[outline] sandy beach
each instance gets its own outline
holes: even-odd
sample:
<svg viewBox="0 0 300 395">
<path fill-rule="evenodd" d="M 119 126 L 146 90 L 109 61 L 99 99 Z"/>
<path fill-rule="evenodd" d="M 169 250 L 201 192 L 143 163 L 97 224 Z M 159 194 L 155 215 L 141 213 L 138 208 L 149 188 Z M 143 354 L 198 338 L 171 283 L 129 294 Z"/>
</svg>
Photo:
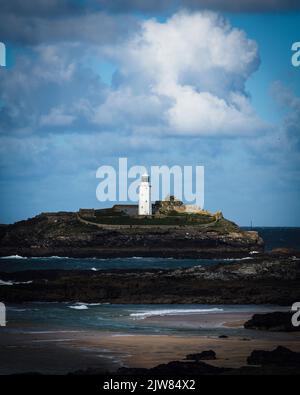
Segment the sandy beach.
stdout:
<svg viewBox="0 0 300 395">
<path fill-rule="evenodd" d="M 246 364 L 246 359 L 254 349 L 272 350 L 279 345 L 285 346 L 294 351 L 300 352 L 300 334 L 290 333 L 274 333 L 262 331 L 241 331 L 241 335 L 231 335 L 227 338 L 220 338 L 216 336 L 187 335 L 137 334 L 119 333 L 86 330 L 76 331 L 29 331 L 21 333 L 16 327 L 14 333 L 5 331 L 0 328 L 0 373 L 4 374 L 28 372 L 37 372 L 63 374 L 81 369 L 96 368 L 105 371 L 116 371 L 120 366 L 135 367 L 151 367 L 174 360 L 183 360 L 188 353 L 193 353 L 211 349 L 217 353 L 217 360 L 208 362 L 216 366 L 231 367 L 239 367 Z M 151 321 L 159 321 L 160 325 L 173 323 L 177 327 L 196 327 L 200 325 L 223 327 L 225 336 L 229 327 L 240 327 L 250 314 L 197 314 L 182 316 L 152 317 L 145 319 Z"/>
<path fill-rule="evenodd" d="M 223 327 L 242 328 L 245 321 L 249 320 L 253 314 L 248 312 L 240 312 L 238 313 L 216 313 L 218 314 L 210 313 L 203 313 L 200 315 L 196 314 L 186 315 L 173 315 L 159 316 L 147 317 L 144 321 L 152 323 L 159 324 L 159 326 L 171 326 L 175 328 L 186 328 L 190 329 L 205 328 L 218 328 Z"/>
</svg>

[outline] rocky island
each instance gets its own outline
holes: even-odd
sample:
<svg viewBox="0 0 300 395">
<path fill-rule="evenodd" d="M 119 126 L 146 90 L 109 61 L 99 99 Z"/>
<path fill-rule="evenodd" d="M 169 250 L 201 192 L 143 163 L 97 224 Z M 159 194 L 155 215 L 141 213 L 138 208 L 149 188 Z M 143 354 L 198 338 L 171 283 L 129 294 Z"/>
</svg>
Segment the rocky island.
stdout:
<svg viewBox="0 0 300 395">
<path fill-rule="evenodd" d="M 48 256 L 91 257 L 105 258 L 110 257 L 129 257 L 136 256 L 149 257 L 199 258 L 242 257 L 250 253 L 263 251 L 264 243 L 256 231 L 244 231 L 232 222 L 224 218 L 220 211 L 214 214 L 186 206 L 181 202 L 172 197 L 168 200 L 156 202 L 153 206 L 153 215 L 141 216 L 137 214 L 136 206 L 124 205 L 116 205 L 112 208 L 95 210 L 82 209 L 77 212 L 42 213 L 33 218 L 10 225 L 0 225 L 0 256 L 18 255 L 35 257 Z"/>
<path fill-rule="evenodd" d="M 31 219 L 0 227 L 0 257 L 10 256 L 45 257 L 49 256 L 110 258 L 121 257 L 215 258 L 215 263 L 208 266 L 195 266 L 187 268 L 151 269 L 110 269 L 97 271 L 85 270 L 30 270 L 0 274 L 0 279 L 11 286 L 0 286 L 0 299 L 8 302 L 53 301 L 79 301 L 109 303 L 164 303 L 235 304 L 269 304 L 289 305 L 300 298 L 300 276 L 299 253 L 282 250 L 265 253 L 263 241 L 257 232 L 242 230 L 234 223 L 224 218 L 221 212 L 213 214 L 182 203 L 171 196 L 168 200 L 156 202 L 153 206 L 151 215 L 137 215 L 137 206 L 129 205 L 116 205 L 111 208 L 98 210 L 84 209 L 74 212 L 43 213 Z M 217 261 L 228 257 L 237 261 L 228 263 Z"/>
</svg>

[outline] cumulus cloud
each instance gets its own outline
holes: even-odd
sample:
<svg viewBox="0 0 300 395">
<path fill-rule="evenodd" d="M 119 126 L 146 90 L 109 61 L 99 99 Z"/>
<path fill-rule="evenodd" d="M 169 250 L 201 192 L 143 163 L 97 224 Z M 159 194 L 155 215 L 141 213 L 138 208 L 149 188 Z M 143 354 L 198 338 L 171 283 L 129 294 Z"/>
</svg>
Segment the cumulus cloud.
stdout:
<svg viewBox="0 0 300 395">
<path fill-rule="evenodd" d="M 89 128 L 89 119 L 95 105 L 101 103 L 106 95 L 106 87 L 99 76 L 92 72 L 82 61 L 84 57 L 84 47 L 80 45 L 47 45 L 33 48 L 30 52 L 23 53 L 18 56 L 14 65 L 11 69 L 0 69 L 0 76 L 0 132 L 3 134 L 24 132 L 29 133 L 61 132 Z"/>
<path fill-rule="evenodd" d="M 134 100 L 133 94 L 137 96 L 146 111 L 158 112 L 154 118 L 160 116 L 162 125 L 167 125 L 169 134 L 192 135 L 245 135 L 263 129 L 265 125 L 259 120 L 251 106 L 250 101 L 245 91 L 245 84 L 250 75 L 256 70 L 259 64 L 258 48 L 255 42 L 247 38 L 244 32 L 233 28 L 216 13 L 194 13 L 180 12 L 162 24 L 154 19 L 143 22 L 141 29 L 133 38 L 121 46 L 107 47 L 104 52 L 120 65 L 115 83 L 117 92 L 110 95 L 107 102 L 98 107 L 96 119 L 101 125 L 104 108 L 106 115 L 118 108 L 124 93 L 128 108 Z M 131 99 L 127 93 L 129 89 L 131 93 Z M 121 111 L 126 112 L 125 105 Z M 140 111 L 135 112 L 139 117 Z"/>
<path fill-rule="evenodd" d="M 197 13 L 179 12 L 163 23 L 153 19 L 141 21 L 139 29 L 122 43 L 90 45 L 76 41 L 37 45 L 19 55 L 13 69 L 0 71 L 0 99 L 3 104 L 0 108 L 0 127 L 3 133 L 20 129 L 35 132 L 67 132 L 74 130 L 94 131 L 109 130 L 117 134 L 137 135 L 150 133 L 163 136 L 169 135 L 196 136 L 238 135 L 245 136 L 261 131 L 265 126 L 255 113 L 245 90 L 245 84 L 248 78 L 259 67 L 259 57 L 256 43 L 248 38 L 243 31 L 233 28 L 217 14 L 208 12 Z M 100 77 L 89 65 L 91 59 L 112 61 L 116 68 L 111 86 L 104 84 Z"/>
</svg>

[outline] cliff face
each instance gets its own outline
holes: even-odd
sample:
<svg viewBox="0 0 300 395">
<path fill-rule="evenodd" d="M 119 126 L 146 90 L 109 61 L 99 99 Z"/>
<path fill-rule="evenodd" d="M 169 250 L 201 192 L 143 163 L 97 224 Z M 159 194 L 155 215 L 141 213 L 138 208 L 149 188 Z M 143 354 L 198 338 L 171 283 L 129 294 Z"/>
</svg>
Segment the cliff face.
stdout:
<svg viewBox="0 0 300 395">
<path fill-rule="evenodd" d="M 263 242 L 256 232 L 244 232 L 234 224 L 222 218 L 210 224 L 161 225 L 157 223 L 152 225 L 126 225 L 93 223 L 80 217 L 77 213 L 55 213 L 53 214 L 42 214 L 26 221 L 21 221 L 3 228 L 0 237 L 0 256 L 14 255 L 41 256 L 104 257 L 146 256 L 175 257 L 212 257 L 243 256 L 252 251 L 261 251 L 263 247 Z"/>
</svg>

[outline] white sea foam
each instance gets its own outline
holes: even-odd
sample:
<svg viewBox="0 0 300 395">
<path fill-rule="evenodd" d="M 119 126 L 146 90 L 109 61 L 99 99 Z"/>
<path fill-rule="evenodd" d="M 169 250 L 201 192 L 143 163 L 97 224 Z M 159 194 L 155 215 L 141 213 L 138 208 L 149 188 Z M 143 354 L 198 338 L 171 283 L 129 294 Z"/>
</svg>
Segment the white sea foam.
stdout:
<svg viewBox="0 0 300 395">
<path fill-rule="evenodd" d="M 56 259 L 71 259 L 68 257 L 54 256 L 49 256 L 51 257 L 47 257 L 45 258 Z"/>
<path fill-rule="evenodd" d="M 4 281 L 0 280 L 0 285 L 13 285 L 13 282 L 9 281 Z"/>
<path fill-rule="evenodd" d="M 89 257 L 77 257 L 59 256 L 42 256 L 40 257 L 30 257 L 30 259 L 53 259 L 72 260 L 76 260 L 80 261 L 85 260 L 94 260 L 105 261 L 109 259 L 105 258 Z"/>
<path fill-rule="evenodd" d="M 98 271 L 100 269 L 98 269 L 94 267 L 93 267 L 89 270 L 94 271 Z"/>
<path fill-rule="evenodd" d="M 89 307 L 98 306 L 105 304 L 106 303 L 85 303 L 77 302 L 79 303 L 75 303 L 75 304 L 67 307 L 78 310 L 85 310 L 89 308 Z"/>
<path fill-rule="evenodd" d="M 249 257 L 246 257 L 238 259 L 239 260 L 251 260 L 255 258 Z"/>
<path fill-rule="evenodd" d="M 236 261 L 249 260 L 251 260 L 255 258 L 251 257 L 247 256 L 249 257 L 237 258 L 225 258 L 220 261 L 234 261 L 232 262 Z M 221 260 L 218 259 L 213 259 L 219 261 Z"/>
<path fill-rule="evenodd" d="M 130 316 L 131 317 L 135 319 L 142 319 L 154 316 L 178 315 L 195 314 L 202 314 L 207 313 L 222 312 L 223 310 L 224 309 L 216 308 L 212 308 L 210 309 L 168 309 L 152 310 L 141 312 L 135 313 L 131 313 Z"/>
<path fill-rule="evenodd" d="M 88 309 L 88 306 L 83 304 L 81 305 L 76 305 L 68 306 L 69 308 L 77 310 L 84 310 Z"/>
<path fill-rule="evenodd" d="M 19 282 L 5 281 L 0 280 L 0 285 L 11 285 L 26 284 L 30 284 L 34 281 Z"/>
<path fill-rule="evenodd" d="M 57 334 L 66 333 L 79 333 L 82 331 L 78 330 L 46 330 L 42 331 L 25 331 L 21 333 L 36 334 L 54 334 L 59 333 Z"/>
<path fill-rule="evenodd" d="M 0 259 L 27 259 L 29 258 L 17 255 L 10 255 L 12 256 L 8 256 L 0 257 Z"/>
<path fill-rule="evenodd" d="M 31 257 L 31 259 L 73 259 L 69 257 L 55 256 L 43 256 L 41 257 Z"/>
</svg>

